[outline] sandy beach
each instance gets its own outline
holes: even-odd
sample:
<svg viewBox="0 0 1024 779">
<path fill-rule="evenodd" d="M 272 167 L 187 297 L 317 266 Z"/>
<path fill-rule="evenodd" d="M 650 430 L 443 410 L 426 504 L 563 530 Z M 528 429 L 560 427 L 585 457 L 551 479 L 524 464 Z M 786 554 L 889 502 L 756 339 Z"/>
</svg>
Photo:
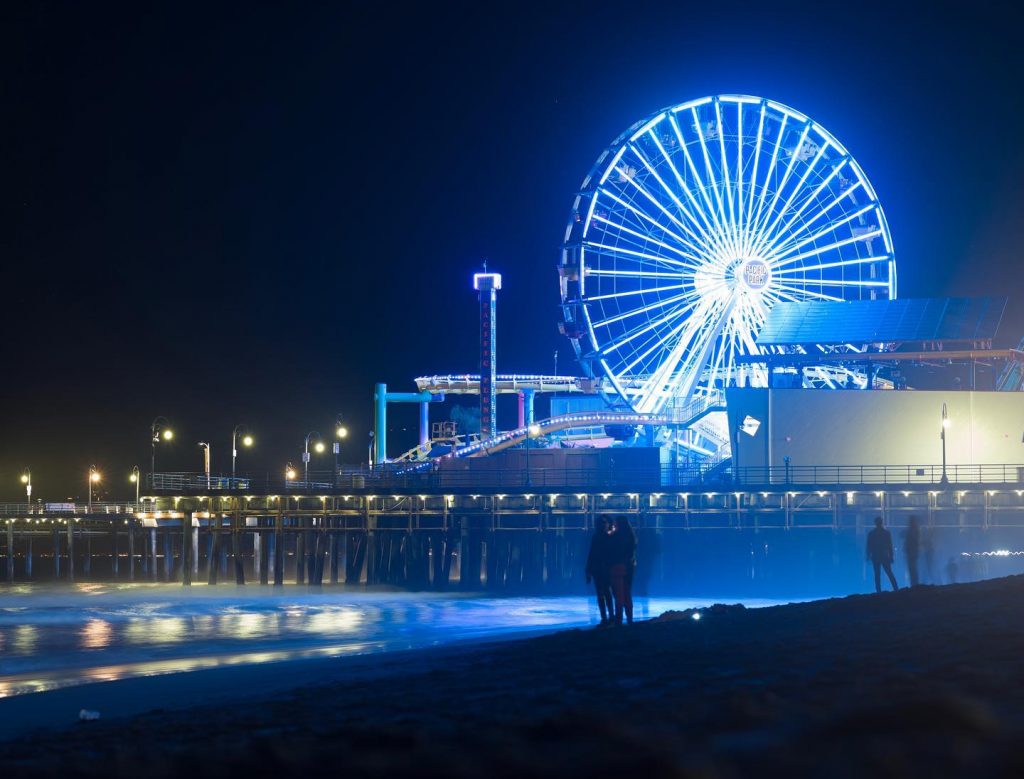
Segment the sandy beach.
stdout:
<svg viewBox="0 0 1024 779">
<path fill-rule="evenodd" d="M 0 764 L 8 776 L 209 776 L 229 774 L 383 776 L 762 776 L 777 772 L 824 777 L 953 775 L 1010 776 L 1024 772 L 1017 745 L 1024 726 L 1023 628 L 1017 616 L 1024 593 L 1024 577 L 858 596 L 760 609 L 710 608 L 697 621 L 682 613 L 622 628 L 574 630 L 525 639 L 373 656 L 224 669 L 79 687 L 0 701 L 0 720 L 21 723 L 0 746 Z M 124 713 L 94 722 L 69 724 L 83 702 Z M 53 718 L 54 711 L 68 713 L 66 727 Z"/>
</svg>

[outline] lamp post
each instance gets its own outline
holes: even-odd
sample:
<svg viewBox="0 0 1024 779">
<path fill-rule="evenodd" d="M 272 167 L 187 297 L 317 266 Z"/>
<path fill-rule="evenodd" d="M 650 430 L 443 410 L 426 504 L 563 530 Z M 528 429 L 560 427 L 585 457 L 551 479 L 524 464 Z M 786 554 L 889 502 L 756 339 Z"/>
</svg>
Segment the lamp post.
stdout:
<svg viewBox="0 0 1024 779">
<path fill-rule="evenodd" d="M 210 452 L 210 444 L 206 442 L 199 442 L 198 445 L 204 449 L 204 470 L 206 478 L 206 484 L 208 491 L 211 485 L 210 470 L 211 459 Z"/>
<path fill-rule="evenodd" d="M 169 443 L 173 438 L 173 432 L 169 426 L 168 420 L 162 416 L 157 416 L 153 421 L 151 425 L 151 479 L 155 471 L 155 458 L 156 444 L 162 440 Z"/>
<path fill-rule="evenodd" d="M 317 453 L 321 453 L 326 449 L 319 432 L 311 431 L 305 437 L 303 457 L 304 471 L 304 483 L 305 489 L 309 490 L 309 473 L 310 451 L 310 441 L 315 438 L 314 449 Z"/>
<path fill-rule="evenodd" d="M 241 444 L 246 447 L 251 447 L 254 442 L 253 436 L 249 433 L 245 431 L 245 425 L 236 425 L 233 430 L 231 447 L 232 453 L 232 478 L 231 487 L 233 490 L 236 486 L 236 469 L 237 449 L 239 438 L 239 434 L 242 433 Z"/>
<path fill-rule="evenodd" d="M 333 443 L 334 463 L 334 475 L 336 481 L 339 468 L 339 460 L 341 441 L 347 438 L 348 434 L 347 426 L 343 422 L 342 414 L 336 415 L 335 433 L 336 439 Z"/>
<path fill-rule="evenodd" d="M 28 512 L 31 513 L 31 499 L 32 489 L 31 472 L 30 468 L 26 468 L 20 478 L 21 482 L 26 486 L 26 491 L 28 507 Z"/>
<path fill-rule="evenodd" d="M 95 465 L 89 467 L 88 478 L 88 512 L 92 514 L 93 489 L 93 485 L 101 480 L 101 475 Z"/>
<path fill-rule="evenodd" d="M 136 495 L 135 506 L 135 511 L 138 512 L 140 499 L 140 470 L 138 466 L 133 466 L 129 479 L 131 483 L 135 484 L 135 491 Z"/>
<path fill-rule="evenodd" d="M 532 441 L 541 434 L 540 424 L 532 423 L 527 427 L 526 448 L 526 487 L 532 487 L 532 481 L 530 463 L 530 450 L 532 446 Z"/>
<path fill-rule="evenodd" d="M 947 472 L 946 439 L 946 431 L 950 424 L 947 407 L 945 401 L 942 405 L 941 425 L 940 436 L 942 448 L 942 473 L 940 483 L 947 486 L 949 483 Z"/>
</svg>

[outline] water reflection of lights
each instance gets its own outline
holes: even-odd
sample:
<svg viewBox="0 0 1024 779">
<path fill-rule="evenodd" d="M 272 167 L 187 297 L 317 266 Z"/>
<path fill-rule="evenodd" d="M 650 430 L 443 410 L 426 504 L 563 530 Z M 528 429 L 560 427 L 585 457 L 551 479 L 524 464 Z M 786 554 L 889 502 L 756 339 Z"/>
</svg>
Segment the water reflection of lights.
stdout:
<svg viewBox="0 0 1024 779">
<path fill-rule="evenodd" d="M 81 638 L 81 647 L 91 649 L 99 649 L 108 646 L 111 642 L 113 631 L 111 624 L 105 620 L 99 619 L 90 619 L 82 628 L 80 632 Z"/>
<path fill-rule="evenodd" d="M 179 617 L 142 618 L 131 619 L 124 628 L 123 635 L 126 642 L 132 644 L 161 644 L 182 642 L 188 638 L 186 620 Z"/>
<path fill-rule="evenodd" d="M 14 628 L 11 642 L 12 647 L 15 651 L 28 653 L 34 650 L 39 639 L 39 629 L 34 625 L 21 625 Z"/>
<path fill-rule="evenodd" d="M 254 652 L 189 657 L 157 661 L 130 663 L 83 669 L 76 675 L 69 675 L 60 669 L 34 674 L 22 674 L 0 678 L 0 698 L 33 692 L 42 692 L 89 682 L 109 681 L 142 676 L 151 676 L 232 666 L 279 662 L 291 660 L 342 656 L 353 654 L 361 654 L 385 648 L 385 644 L 378 642 L 366 642 L 304 649 Z"/>
</svg>

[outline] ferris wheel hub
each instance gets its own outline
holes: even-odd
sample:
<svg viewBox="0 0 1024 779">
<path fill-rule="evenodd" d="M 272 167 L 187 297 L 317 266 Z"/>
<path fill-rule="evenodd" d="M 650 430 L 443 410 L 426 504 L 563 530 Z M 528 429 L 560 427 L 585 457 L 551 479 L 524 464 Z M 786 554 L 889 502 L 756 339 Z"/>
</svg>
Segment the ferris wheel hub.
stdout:
<svg viewBox="0 0 1024 779">
<path fill-rule="evenodd" d="M 760 258 L 754 258 L 739 262 L 736 271 L 736 278 L 741 285 L 747 289 L 754 291 L 759 291 L 767 287 L 771 279 L 771 273 L 768 264 Z"/>
</svg>

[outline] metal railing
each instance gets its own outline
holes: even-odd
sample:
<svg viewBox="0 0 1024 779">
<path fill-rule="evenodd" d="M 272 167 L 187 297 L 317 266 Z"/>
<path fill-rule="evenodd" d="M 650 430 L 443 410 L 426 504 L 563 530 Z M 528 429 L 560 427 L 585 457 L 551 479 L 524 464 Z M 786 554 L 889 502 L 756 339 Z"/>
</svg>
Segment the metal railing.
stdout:
<svg viewBox="0 0 1024 779">
<path fill-rule="evenodd" d="M 93 501 L 90 512 L 89 503 L 77 502 L 66 502 L 0 503 L 0 517 L 15 517 L 39 515 L 53 516 L 54 515 L 79 516 L 91 514 L 105 514 L 124 515 L 136 513 L 138 509 L 145 510 L 146 506 L 145 501 L 137 505 L 133 501 L 121 502 L 101 502 Z"/>
<path fill-rule="evenodd" d="M 825 486 L 836 485 L 929 485 L 1024 484 L 1024 465 L 1008 464 L 947 465 L 945 469 L 940 465 L 790 465 L 763 467 L 741 467 L 729 473 L 733 484 L 776 485 L 784 484 Z"/>
<path fill-rule="evenodd" d="M 272 473 L 206 477 L 203 473 L 156 473 L 146 480 L 154 491 L 164 493 L 190 493 L 311 494 L 344 491 L 488 491 L 546 489 L 605 491 L 654 491 L 660 488 L 773 487 L 784 485 L 839 488 L 884 485 L 1024 485 L 1024 465 L 1008 464 L 950 465 L 944 470 L 939 465 L 793 465 L 733 468 L 728 461 L 632 468 L 558 468 L 536 467 L 529 469 L 443 467 L 437 462 L 424 463 L 424 467 L 410 468 L 408 463 L 390 463 L 374 466 L 344 467 L 336 473 L 325 471 L 310 472 L 308 484 L 301 478 L 289 480 Z"/>
</svg>

